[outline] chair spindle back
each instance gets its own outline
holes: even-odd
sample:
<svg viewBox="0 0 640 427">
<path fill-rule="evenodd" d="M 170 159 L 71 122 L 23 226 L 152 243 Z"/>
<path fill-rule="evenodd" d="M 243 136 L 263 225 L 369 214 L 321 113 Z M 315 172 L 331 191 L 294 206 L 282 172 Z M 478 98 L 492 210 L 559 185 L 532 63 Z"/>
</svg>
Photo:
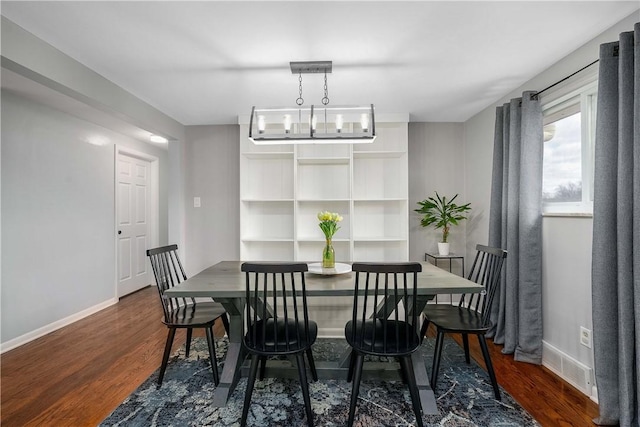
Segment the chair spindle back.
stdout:
<svg viewBox="0 0 640 427">
<path fill-rule="evenodd" d="M 186 274 L 177 253 L 178 248 L 176 244 L 147 250 L 146 252 L 151 264 L 154 274 L 158 291 L 163 307 L 165 319 L 168 322 L 170 318 L 170 313 L 175 312 L 181 306 L 187 304 L 187 298 L 165 298 L 164 293 L 167 289 L 171 288 L 187 279 Z M 192 298 L 188 298 L 192 304 L 196 301 Z"/>
<path fill-rule="evenodd" d="M 352 321 L 354 325 L 364 325 L 363 329 L 356 327 L 351 329 L 351 341 L 362 351 L 372 354 L 391 354 L 405 352 L 407 348 L 416 348 L 420 343 L 418 331 L 419 327 L 418 318 L 419 314 L 416 305 L 417 273 L 423 270 L 420 263 L 353 263 L 352 269 L 355 273 L 354 299 Z M 402 300 L 404 310 L 399 310 L 399 304 Z"/>
<path fill-rule="evenodd" d="M 310 342 L 309 318 L 307 304 L 305 276 L 308 266 L 304 263 L 290 263 L 286 264 L 270 263 L 243 263 L 240 270 L 246 273 L 246 327 L 248 333 L 244 335 L 245 344 L 248 348 L 262 353 L 277 352 L 296 352 L 306 343 Z"/>
<path fill-rule="evenodd" d="M 502 267 L 507 255 L 507 251 L 499 248 L 490 247 L 478 244 L 476 247 L 476 255 L 470 271 L 468 275 L 468 279 L 483 286 L 484 290 L 480 293 L 468 294 L 463 294 L 458 305 L 477 312 L 482 313 L 482 320 L 484 325 L 489 325 L 491 308 L 496 292 L 500 285 Z"/>
</svg>

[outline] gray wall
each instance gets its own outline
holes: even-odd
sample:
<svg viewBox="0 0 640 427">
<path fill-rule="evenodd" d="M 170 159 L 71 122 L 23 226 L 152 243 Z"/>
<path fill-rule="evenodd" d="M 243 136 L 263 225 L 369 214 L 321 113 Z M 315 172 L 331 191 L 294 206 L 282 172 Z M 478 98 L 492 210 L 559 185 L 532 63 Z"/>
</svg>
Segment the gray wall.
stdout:
<svg viewBox="0 0 640 427">
<path fill-rule="evenodd" d="M 30 339 L 82 317 L 115 301 L 114 143 L 159 157 L 159 244 L 167 243 L 169 230 L 176 241 L 183 239 L 183 209 L 169 209 L 169 183 L 171 187 L 172 206 L 181 204 L 182 180 L 173 178 L 183 175 L 182 157 L 174 156 L 169 164 L 168 152 L 140 141 L 151 132 L 172 138 L 171 153 L 181 153 L 184 137 L 184 126 L 8 20 L 1 17 L 1 57 L 3 87 L 18 83 L 20 96 L 2 90 L 2 175 L 1 234 L 2 247 L 1 334 L 2 350 L 6 350 L 5 343 L 13 339 L 12 345 Z M 106 136 L 110 141 L 108 145 L 98 147 L 85 142 L 89 135 Z"/>
<path fill-rule="evenodd" d="M 423 228 L 420 224 L 421 215 L 413 211 L 419 207 L 416 203 L 434 195 L 435 190 L 441 196 L 445 195 L 449 197 L 459 194 L 457 201 L 465 203 L 467 199 L 464 189 L 465 166 L 463 128 L 462 123 L 415 123 L 409 123 L 408 155 L 409 193 L 409 259 L 413 261 L 423 260 L 425 251 L 437 252 L 437 243 L 441 237 L 441 230 L 436 231 L 433 227 Z M 463 255 L 466 243 L 466 233 L 467 221 L 463 221 L 458 227 L 452 228 L 450 236 L 451 252 Z"/>
<path fill-rule="evenodd" d="M 590 288 L 592 218 L 572 218 L 544 217 L 543 222 L 543 321 L 544 329 L 543 340 L 574 359 L 593 368 L 593 356 L 591 350 L 579 344 L 579 331 L 580 325 L 592 329 Z M 467 200 L 473 204 L 477 222 L 467 230 L 468 250 L 472 242 L 486 242 L 488 234 L 488 220 L 495 112 L 495 107 L 515 97 L 521 96 L 523 90 L 540 90 L 571 74 L 599 57 L 599 44 L 617 40 L 620 32 L 631 31 L 638 17 L 636 12 L 572 53 L 510 94 L 470 119 L 464 124 L 465 142 L 464 153 L 466 169 L 465 181 Z M 589 72 L 595 72 L 596 67 Z"/>
<path fill-rule="evenodd" d="M 239 259 L 239 242 L 240 238 L 239 223 L 240 214 L 239 171 L 239 125 L 215 125 L 210 126 L 186 126 L 186 140 L 184 150 L 185 162 L 185 263 L 188 274 L 192 275 L 219 261 Z M 193 197 L 201 197 L 201 208 L 195 208 L 193 202 Z"/>
<path fill-rule="evenodd" d="M 2 237 L 1 338 L 3 343 L 114 299 L 116 286 L 114 190 L 115 186 L 114 143 L 159 157 L 160 177 L 167 176 L 167 152 L 51 108 L 2 91 L 1 219 Z M 167 191 L 166 179 L 161 178 L 159 191 L 160 213 L 159 241 L 163 243 L 167 241 Z M 85 142 L 90 136 L 105 136 L 110 142 L 102 147 Z"/>
</svg>

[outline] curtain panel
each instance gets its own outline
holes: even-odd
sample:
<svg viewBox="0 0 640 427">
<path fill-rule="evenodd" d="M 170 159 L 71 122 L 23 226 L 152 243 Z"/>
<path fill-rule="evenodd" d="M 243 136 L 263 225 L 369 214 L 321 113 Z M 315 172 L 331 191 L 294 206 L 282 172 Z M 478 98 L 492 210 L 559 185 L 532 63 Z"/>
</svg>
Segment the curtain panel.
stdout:
<svg viewBox="0 0 640 427">
<path fill-rule="evenodd" d="M 493 326 L 489 334 L 496 344 L 504 344 L 503 353 L 514 354 L 515 360 L 538 364 L 542 362 L 542 297 L 541 293 L 542 271 L 542 212 L 541 208 L 542 186 L 543 126 L 541 105 L 535 92 L 523 92 L 522 98 L 517 98 L 497 108 L 496 114 L 489 227 L 489 246 L 500 247 L 508 251 L 500 289 L 492 308 L 491 318 Z"/>
<path fill-rule="evenodd" d="M 635 426 L 639 425 L 640 389 L 639 373 L 640 367 L 640 23 L 636 23 L 633 32 L 622 33 L 618 42 L 600 45 L 596 135 L 592 263 L 592 298 L 595 374 L 599 404 L 599 417 L 593 421 L 600 425 Z"/>
</svg>

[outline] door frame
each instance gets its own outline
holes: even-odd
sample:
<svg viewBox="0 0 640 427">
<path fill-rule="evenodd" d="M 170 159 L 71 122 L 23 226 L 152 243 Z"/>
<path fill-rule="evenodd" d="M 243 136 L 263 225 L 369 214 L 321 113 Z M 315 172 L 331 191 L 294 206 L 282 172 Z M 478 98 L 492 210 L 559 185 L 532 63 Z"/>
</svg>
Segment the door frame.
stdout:
<svg viewBox="0 0 640 427">
<path fill-rule="evenodd" d="M 150 166 L 149 187 L 149 241 L 150 247 L 157 247 L 159 239 L 159 158 L 147 153 L 116 144 L 114 146 L 114 242 L 114 298 L 119 301 L 118 292 L 118 264 L 119 260 L 118 253 L 118 172 L 118 155 L 122 154 L 149 162 Z M 154 280 L 151 270 L 149 268 L 150 279 Z"/>
</svg>

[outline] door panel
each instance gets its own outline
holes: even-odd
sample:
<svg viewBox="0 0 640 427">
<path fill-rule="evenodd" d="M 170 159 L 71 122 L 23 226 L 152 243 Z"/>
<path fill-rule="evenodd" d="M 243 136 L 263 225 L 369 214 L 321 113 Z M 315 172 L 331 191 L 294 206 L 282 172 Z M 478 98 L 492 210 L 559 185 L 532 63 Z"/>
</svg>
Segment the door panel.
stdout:
<svg viewBox="0 0 640 427">
<path fill-rule="evenodd" d="M 150 284 L 149 266 L 146 255 L 149 239 L 149 174 L 150 162 L 123 154 L 118 154 L 117 189 L 118 211 L 118 270 L 119 274 L 118 291 L 118 298 L 126 295 Z"/>
<path fill-rule="evenodd" d="M 118 275 L 120 281 L 126 280 L 131 278 L 131 239 L 127 238 L 120 238 L 118 248 L 119 246 L 119 277 Z"/>
</svg>

